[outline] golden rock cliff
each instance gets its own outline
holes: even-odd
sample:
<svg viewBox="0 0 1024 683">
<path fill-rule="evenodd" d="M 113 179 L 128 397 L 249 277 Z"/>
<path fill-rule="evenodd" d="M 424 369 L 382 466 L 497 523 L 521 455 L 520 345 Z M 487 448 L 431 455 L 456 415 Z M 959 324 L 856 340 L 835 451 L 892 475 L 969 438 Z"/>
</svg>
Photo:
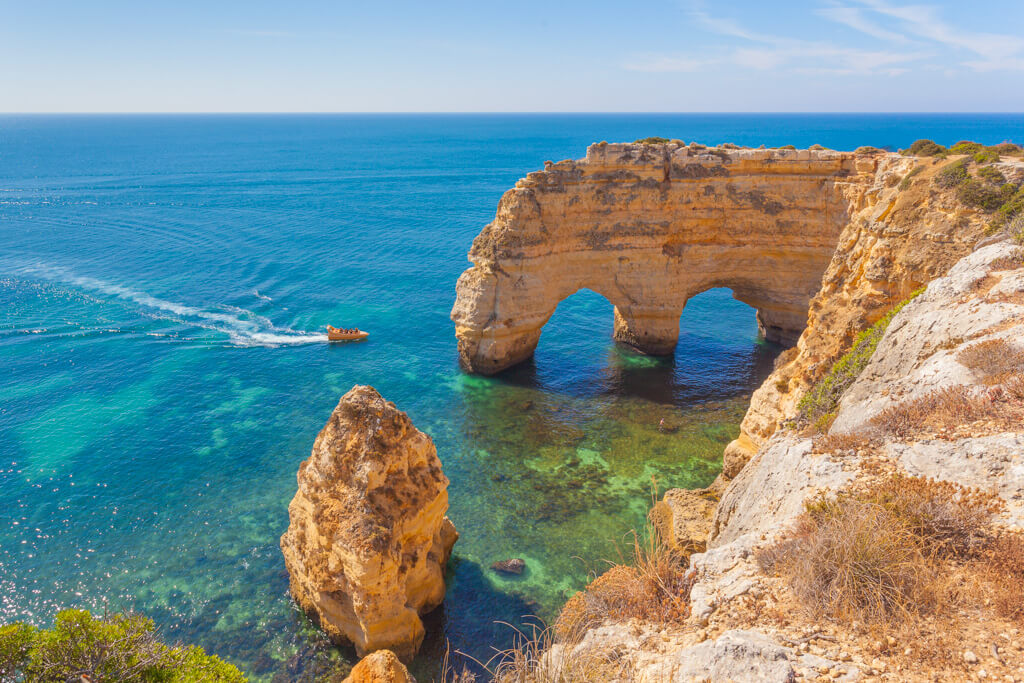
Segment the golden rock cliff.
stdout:
<svg viewBox="0 0 1024 683">
<path fill-rule="evenodd" d="M 649 354 L 670 354 L 677 342 L 680 316 L 688 298 L 714 287 L 731 287 L 735 297 L 755 308 L 761 330 L 767 339 L 793 345 L 805 327 L 808 309 L 843 232 L 854 214 L 875 201 L 877 178 L 890 174 L 900 178 L 914 161 L 876 151 L 862 154 L 819 150 L 745 149 L 674 144 L 598 144 L 590 146 L 584 159 L 547 164 L 545 170 L 529 174 L 501 198 L 495 219 L 476 239 L 468 256 L 475 265 L 460 276 L 453 314 L 461 361 L 470 370 L 489 375 L 530 357 L 538 343 L 542 329 L 560 301 L 584 287 L 600 293 L 615 306 L 614 338 Z"/>
<path fill-rule="evenodd" d="M 809 388 L 847 350 L 856 334 L 870 326 L 914 291 L 947 271 L 959 260 L 968 254 L 983 236 L 988 217 L 957 200 L 953 189 L 942 189 L 932 182 L 936 173 L 948 163 L 931 159 L 916 159 L 911 162 L 921 167 L 905 184 L 900 180 L 907 167 L 881 165 L 860 209 L 852 213 L 849 223 L 843 228 L 819 289 L 810 303 L 806 326 L 795 347 L 782 355 L 773 374 L 754 393 L 738 439 L 726 447 L 724 475 L 731 479 L 784 421 L 795 417 L 799 400 Z M 1002 169 L 1011 177 L 1020 177 L 1024 172 L 1019 163 L 1005 164 Z"/>
<path fill-rule="evenodd" d="M 614 338 L 648 354 L 670 354 L 677 341 L 680 316 L 688 298 L 714 287 L 730 287 L 735 297 L 754 307 L 764 337 L 794 347 L 782 355 L 773 374 L 754 394 L 739 437 L 726 448 L 723 476 L 729 480 L 784 421 L 793 417 L 800 397 L 848 347 L 854 336 L 923 284 L 943 274 L 983 236 L 985 215 L 958 202 L 953 189 L 940 189 L 931 179 L 946 162 L 902 156 L 868 148 L 861 151 L 713 148 L 677 143 L 591 144 L 584 159 L 547 163 L 544 170 L 528 174 L 501 198 L 495 219 L 475 240 L 468 256 L 474 265 L 460 276 L 452 315 L 462 364 L 471 371 L 490 375 L 531 357 L 543 328 L 560 301 L 584 287 L 600 293 L 614 305 Z M 1019 167 L 1003 169 L 1019 175 Z"/>
<path fill-rule="evenodd" d="M 405 660 L 413 656 L 423 641 L 424 629 L 420 616 L 440 604 L 445 594 L 444 570 L 458 533 L 445 514 L 448 508 L 447 481 L 430 437 L 416 429 L 408 417 L 369 386 L 356 386 L 344 395 L 314 443 L 311 456 L 299 466 L 297 492 L 289 506 L 290 525 L 280 541 L 295 600 L 334 642 L 352 642 L 360 655 L 387 648 Z"/>
</svg>

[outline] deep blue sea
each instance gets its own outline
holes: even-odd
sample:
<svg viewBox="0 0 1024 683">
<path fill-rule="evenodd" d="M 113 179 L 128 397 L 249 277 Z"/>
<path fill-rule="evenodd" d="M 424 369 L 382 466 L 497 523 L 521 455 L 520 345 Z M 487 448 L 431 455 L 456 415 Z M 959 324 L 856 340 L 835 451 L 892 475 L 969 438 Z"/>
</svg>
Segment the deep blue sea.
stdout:
<svg viewBox="0 0 1024 683">
<path fill-rule="evenodd" d="M 611 343 L 612 305 L 585 290 L 563 302 L 545 330 L 534 361 L 495 378 L 470 377 L 459 370 L 449 312 L 471 240 L 492 217 L 503 191 L 546 160 L 583 157 L 587 144 L 656 135 L 706 143 L 903 147 L 924 136 L 942 143 L 1024 141 L 1024 116 L 1011 115 L 566 115 L 118 116 L 3 116 L 0 124 L 0 623 L 22 619 L 45 625 L 63 607 L 137 609 L 153 617 L 166 638 L 197 643 L 237 664 L 257 680 L 299 680 L 353 660 L 353 651 L 330 647 L 290 601 L 279 546 L 298 467 L 340 396 L 354 384 L 372 384 L 433 437 L 450 480 L 451 516 L 461 534 L 450 569 L 447 603 L 427 618 L 428 638 L 413 670 L 429 681 L 447 645 L 482 659 L 511 639 L 508 626 L 529 614 L 550 620 L 565 599 L 605 566 L 643 523 L 653 488 L 704 486 L 718 474 L 723 446 L 736 435 L 750 392 L 769 371 L 779 349 L 758 339 L 753 310 L 715 289 L 690 301 L 682 317 L 679 347 L 673 359 L 644 358 Z M 328 345 L 322 332 L 327 323 L 372 331 L 365 344 Z M 521 578 L 501 578 L 488 568 L 494 561 L 524 557 L 529 567 Z M 680 428 L 672 434 L 658 430 L 660 420 Z"/>
</svg>

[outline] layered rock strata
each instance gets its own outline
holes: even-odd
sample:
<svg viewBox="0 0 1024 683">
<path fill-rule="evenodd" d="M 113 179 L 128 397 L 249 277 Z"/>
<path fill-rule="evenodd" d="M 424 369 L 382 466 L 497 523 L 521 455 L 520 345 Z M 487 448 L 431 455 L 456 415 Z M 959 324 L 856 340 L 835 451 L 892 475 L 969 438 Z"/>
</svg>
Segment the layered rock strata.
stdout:
<svg viewBox="0 0 1024 683">
<path fill-rule="evenodd" d="M 528 174 L 501 198 L 495 219 L 475 240 L 468 256 L 474 265 L 459 277 L 453 314 L 461 363 L 471 371 L 490 375 L 532 356 L 543 327 L 561 301 L 584 287 L 603 295 L 614 307 L 614 338 L 649 354 L 670 354 L 677 343 L 680 316 L 688 298 L 714 287 L 731 287 L 736 298 L 754 307 L 765 338 L 792 345 L 804 330 L 810 300 L 819 289 L 842 232 L 854 215 L 876 200 L 878 177 L 901 176 L 914 164 L 910 159 L 878 153 L 859 154 L 820 150 L 709 148 L 676 144 L 600 144 L 590 145 L 585 159 L 545 164 L 545 170 Z"/>
<path fill-rule="evenodd" d="M 457 534 L 446 514 L 448 505 L 447 480 L 430 437 L 415 428 L 408 417 L 369 386 L 356 386 L 343 396 L 314 443 L 311 456 L 299 466 L 297 492 L 289 506 L 290 525 L 280 541 L 289 575 L 292 596 L 334 642 L 354 644 L 359 655 L 388 648 L 405 660 L 413 657 L 422 642 L 425 629 L 419 616 L 440 605 L 445 593 L 444 570 Z"/>
</svg>

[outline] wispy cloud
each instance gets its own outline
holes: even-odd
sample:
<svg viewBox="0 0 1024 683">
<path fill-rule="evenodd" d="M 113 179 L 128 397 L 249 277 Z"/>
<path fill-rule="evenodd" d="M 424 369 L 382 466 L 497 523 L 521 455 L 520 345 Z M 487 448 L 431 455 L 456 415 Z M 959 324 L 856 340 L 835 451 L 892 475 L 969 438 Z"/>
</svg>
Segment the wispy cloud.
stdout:
<svg viewBox="0 0 1024 683">
<path fill-rule="evenodd" d="M 773 35 L 751 30 L 731 19 L 713 16 L 699 6 L 694 6 L 690 13 L 695 23 L 709 32 L 741 41 L 740 45 L 726 47 L 716 56 L 693 57 L 685 54 L 649 55 L 626 62 L 623 67 L 629 70 L 659 72 L 690 72 L 716 65 L 726 64 L 759 71 L 787 68 L 805 73 L 817 72 L 839 74 L 897 74 L 906 71 L 899 66 L 930 57 L 927 52 L 917 51 L 909 52 L 863 49 Z"/>
<path fill-rule="evenodd" d="M 817 15 L 878 39 L 898 43 L 907 43 L 908 39 L 905 35 L 885 29 L 869 19 L 862 8 L 843 6 L 832 6 L 815 10 Z"/>
<path fill-rule="evenodd" d="M 715 66 L 728 65 L 758 71 L 786 69 L 794 73 L 813 74 L 899 76 L 913 69 L 948 68 L 952 65 L 977 71 L 1024 70 L 1024 37 L 1006 34 L 970 32 L 953 26 L 942 20 L 936 8 L 926 5 L 897 5 L 888 0 L 825 0 L 828 4 L 814 11 L 815 15 L 827 21 L 845 26 L 885 44 L 877 49 L 770 34 L 751 29 L 732 19 L 711 14 L 697 0 L 688 11 L 694 25 L 719 36 L 733 39 L 730 44 L 721 45 L 717 54 L 696 56 L 683 53 L 639 56 L 624 63 L 623 68 L 635 71 L 662 72 L 692 72 Z M 970 56 L 962 54 L 952 64 L 943 49 L 969 52 Z"/>
<path fill-rule="evenodd" d="M 861 7 L 837 7 L 819 12 L 822 16 L 858 29 L 867 34 L 877 36 L 875 26 L 864 17 L 861 6 L 877 17 L 897 21 L 900 29 L 921 40 L 936 43 L 945 47 L 971 52 L 981 59 L 968 59 L 962 62 L 963 66 L 980 71 L 1003 69 L 1024 70 L 1024 39 L 1018 35 L 972 32 L 950 24 L 942 19 L 934 6 L 924 5 L 895 5 L 883 0 L 855 0 Z M 851 16 L 859 17 L 852 22 L 844 21 Z"/>
</svg>

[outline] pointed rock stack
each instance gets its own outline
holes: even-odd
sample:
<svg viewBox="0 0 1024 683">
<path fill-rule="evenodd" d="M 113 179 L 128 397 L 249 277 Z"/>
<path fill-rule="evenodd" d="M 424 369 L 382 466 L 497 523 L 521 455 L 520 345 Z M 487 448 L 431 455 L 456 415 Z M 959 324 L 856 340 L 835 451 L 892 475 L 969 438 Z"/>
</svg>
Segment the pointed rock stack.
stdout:
<svg viewBox="0 0 1024 683">
<path fill-rule="evenodd" d="M 426 632 L 419 616 L 439 606 L 445 594 L 444 569 L 458 534 L 447 516 L 447 483 L 431 438 L 414 427 L 410 419 L 370 386 L 356 386 L 344 395 L 316 440 L 310 457 L 301 464 L 298 474 L 298 490 L 289 506 L 290 526 L 280 540 L 294 598 L 335 643 L 353 643 L 359 655 L 387 648 L 404 660 L 413 658 Z"/>
</svg>

